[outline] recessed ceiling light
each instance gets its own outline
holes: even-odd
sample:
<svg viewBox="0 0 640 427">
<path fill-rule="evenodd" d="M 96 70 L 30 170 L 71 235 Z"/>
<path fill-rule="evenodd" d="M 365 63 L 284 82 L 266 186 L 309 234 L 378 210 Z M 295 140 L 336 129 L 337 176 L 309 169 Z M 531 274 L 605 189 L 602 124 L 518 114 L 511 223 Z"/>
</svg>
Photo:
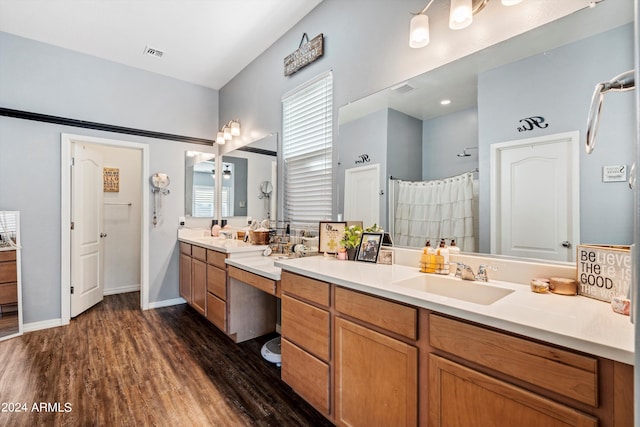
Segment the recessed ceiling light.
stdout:
<svg viewBox="0 0 640 427">
<path fill-rule="evenodd" d="M 444 99 L 440 101 L 440 104 L 443 105 L 448 105 L 452 102 L 451 101 L 450 99 Z"/>
</svg>

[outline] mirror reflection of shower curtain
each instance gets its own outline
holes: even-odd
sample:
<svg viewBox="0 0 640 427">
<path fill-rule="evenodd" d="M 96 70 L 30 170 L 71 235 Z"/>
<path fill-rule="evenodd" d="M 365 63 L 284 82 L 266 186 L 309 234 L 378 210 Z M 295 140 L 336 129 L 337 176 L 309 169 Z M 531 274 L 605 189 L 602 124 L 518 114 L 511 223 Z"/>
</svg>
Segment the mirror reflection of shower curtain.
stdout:
<svg viewBox="0 0 640 427">
<path fill-rule="evenodd" d="M 439 180 L 425 181 L 398 181 L 397 188 L 394 192 L 395 206 L 392 218 L 393 224 L 393 236 L 394 244 L 402 246 L 422 247 L 428 239 L 433 247 L 444 237 L 449 245 L 450 239 L 454 239 L 462 251 L 471 252 L 475 250 L 473 203 L 473 173 L 466 173 L 453 177 Z"/>
</svg>

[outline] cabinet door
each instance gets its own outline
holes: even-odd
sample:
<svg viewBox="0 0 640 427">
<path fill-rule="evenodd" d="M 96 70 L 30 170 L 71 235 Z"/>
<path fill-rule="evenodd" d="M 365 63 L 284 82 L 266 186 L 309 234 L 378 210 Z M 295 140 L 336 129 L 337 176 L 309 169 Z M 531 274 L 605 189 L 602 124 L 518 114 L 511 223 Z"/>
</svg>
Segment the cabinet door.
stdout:
<svg viewBox="0 0 640 427">
<path fill-rule="evenodd" d="M 478 427 L 510 426 L 529 427 L 558 427 L 563 426 L 594 427 L 598 424 L 595 418 L 522 389 L 443 358 L 430 353 L 429 358 L 429 427 L 443 426 Z"/>
<path fill-rule="evenodd" d="M 190 305 L 192 300 L 191 293 L 191 262 L 192 260 L 190 256 L 182 253 L 180 255 L 180 277 L 179 292 L 181 297 L 185 299 Z"/>
<path fill-rule="evenodd" d="M 336 421 L 337 425 L 360 426 L 417 426 L 417 383 L 418 377 L 417 366 L 417 348 L 341 318 L 335 318 L 335 381 Z"/>
<path fill-rule="evenodd" d="M 192 306 L 199 312 L 204 315 L 205 313 L 207 289 L 207 267 L 206 263 L 194 258 L 192 260 Z"/>
</svg>

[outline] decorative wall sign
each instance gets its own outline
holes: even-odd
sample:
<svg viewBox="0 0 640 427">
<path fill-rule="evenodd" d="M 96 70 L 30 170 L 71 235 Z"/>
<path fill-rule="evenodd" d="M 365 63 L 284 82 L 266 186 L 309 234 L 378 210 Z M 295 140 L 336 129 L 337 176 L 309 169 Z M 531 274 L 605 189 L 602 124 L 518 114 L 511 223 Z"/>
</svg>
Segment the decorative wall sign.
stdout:
<svg viewBox="0 0 640 427">
<path fill-rule="evenodd" d="M 119 192 L 119 168 L 113 168 L 103 167 L 103 192 Z"/>
<path fill-rule="evenodd" d="M 610 303 L 613 297 L 624 296 L 628 294 L 631 283 L 631 256 L 629 246 L 585 245 L 579 245 L 577 256 L 578 261 L 577 278 L 579 285 L 579 294 Z"/>
<path fill-rule="evenodd" d="M 355 161 L 355 164 L 362 164 L 369 163 L 371 160 L 368 154 L 360 154 Z"/>
<path fill-rule="evenodd" d="M 535 128 L 544 129 L 550 125 L 546 123 L 544 117 L 540 116 L 532 116 L 530 117 L 524 118 L 518 121 L 523 125 L 518 127 L 518 131 L 521 132 L 534 130 Z"/>
<path fill-rule="evenodd" d="M 627 169 L 626 165 L 613 165 L 611 166 L 603 166 L 603 170 L 602 181 L 605 182 L 627 182 Z"/>
<path fill-rule="evenodd" d="M 284 75 L 288 76 L 294 73 L 313 62 L 322 56 L 323 56 L 323 35 L 322 33 L 315 37 L 310 42 L 306 33 L 304 33 L 298 49 L 284 58 Z M 304 44 L 305 38 L 307 42 Z"/>
</svg>

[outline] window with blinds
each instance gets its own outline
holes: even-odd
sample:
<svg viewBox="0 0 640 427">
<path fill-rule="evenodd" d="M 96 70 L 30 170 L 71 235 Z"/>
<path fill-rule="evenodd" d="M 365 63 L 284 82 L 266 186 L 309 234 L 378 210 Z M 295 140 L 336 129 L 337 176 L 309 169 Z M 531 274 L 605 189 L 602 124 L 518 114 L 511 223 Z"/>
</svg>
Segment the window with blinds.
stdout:
<svg viewBox="0 0 640 427">
<path fill-rule="evenodd" d="M 282 101 L 283 115 L 283 142 L 284 184 L 284 218 L 294 227 L 304 227 L 316 225 L 319 220 L 331 219 L 332 215 L 332 73 L 329 72 L 306 84 L 291 94 L 285 96 Z"/>
<path fill-rule="evenodd" d="M 193 197 L 194 203 L 192 216 L 197 217 L 215 217 L 214 194 L 214 187 L 210 186 L 201 186 L 193 185 Z M 221 215 L 224 217 L 232 216 L 231 201 L 232 188 L 227 187 L 223 187 L 222 192 L 222 210 Z"/>
</svg>

